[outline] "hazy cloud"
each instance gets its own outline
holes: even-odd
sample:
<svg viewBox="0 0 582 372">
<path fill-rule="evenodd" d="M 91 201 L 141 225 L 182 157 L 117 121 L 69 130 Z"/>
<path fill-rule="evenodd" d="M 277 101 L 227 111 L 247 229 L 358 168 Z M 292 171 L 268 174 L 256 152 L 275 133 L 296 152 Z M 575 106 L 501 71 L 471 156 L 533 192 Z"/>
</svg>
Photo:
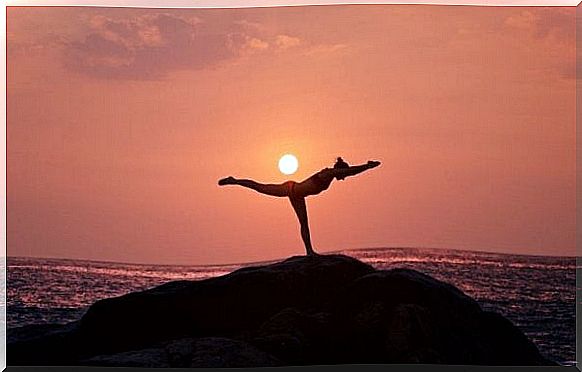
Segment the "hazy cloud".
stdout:
<svg viewBox="0 0 582 372">
<path fill-rule="evenodd" d="M 510 16 L 505 20 L 505 24 L 510 27 L 527 31 L 537 38 L 545 38 L 552 37 L 557 40 L 572 39 L 575 33 L 574 24 L 574 9 L 544 8 L 539 9 L 530 9 L 522 11 L 515 15 Z"/>
<path fill-rule="evenodd" d="M 534 39 L 540 42 L 545 51 L 546 56 L 550 57 L 552 61 L 556 61 L 548 69 L 565 78 L 574 78 L 576 74 L 575 22 L 575 8 L 540 8 L 524 10 L 505 19 L 505 26 L 514 31 L 526 32 Z"/>
<path fill-rule="evenodd" d="M 341 44 L 328 44 L 316 45 L 311 47 L 306 51 L 305 55 L 324 54 L 335 53 L 337 52 L 344 51 L 348 48 L 348 44 L 343 44 L 339 43 Z"/>
<path fill-rule="evenodd" d="M 79 72 L 104 78 L 143 79 L 159 78 L 173 70 L 196 70 L 214 67 L 228 61 L 253 52 L 269 49 L 269 42 L 261 38 L 254 26 L 241 22 L 233 22 L 225 27 L 216 27 L 196 17 L 187 18 L 168 14 L 156 14 L 121 20 L 115 20 L 102 16 L 92 17 L 89 25 L 91 30 L 83 39 L 69 42 L 64 49 L 66 67 Z"/>
<path fill-rule="evenodd" d="M 282 35 L 277 35 L 275 42 L 278 48 L 285 49 L 297 46 L 301 43 L 300 39 L 296 37 L 294 37 L 287 35 Z"/>
<path fill-rule="evenodd" d="M 138 16 L 132 18 L 114 19 L 103 16 L 94 16 L 88 22 L 87 26 L 89 31 L 82 37 L 72 41 L 63 42 L 64 64 L 68 69 L 88 75 L 103 78 L 126 79 L 159 79 L 176 70 L 198 70 L 214 68 L 239 59 L 261 53 L 288 52 L 298 50 L 303 56 L 318 53 L 332 53 L 345 48 L 346 44 L 336 44 L 324 45 L 314 44 L 293 35 L 274 32 L 258 22 L 244 20 L 209 20 L 197 17 L 187 17 L 171 14 L 163 13 Z"/>
</svg>

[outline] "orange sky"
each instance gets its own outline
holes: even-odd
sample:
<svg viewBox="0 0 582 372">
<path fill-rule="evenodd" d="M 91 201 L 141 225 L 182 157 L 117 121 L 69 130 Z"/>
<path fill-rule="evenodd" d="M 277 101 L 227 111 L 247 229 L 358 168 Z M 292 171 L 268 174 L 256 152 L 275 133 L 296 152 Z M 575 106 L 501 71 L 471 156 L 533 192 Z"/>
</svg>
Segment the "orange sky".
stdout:
<svg viewBox="0 0 582 372">
<path fill-rule="evenodd" d="M 195 264 L 237 262 L 279 258 L 304 252 L 295 215 L 286 199 L 269 198 L 241 188 L 218 188 L 216 181 L 227 174 L 267 182 L 283 182 L 286 178 L 276 169 L 280 155 L 290 151 L 299 157 L 300 169 L 291 179 L 300 180 L 331 163 L 338 154 L 352 164 L 379 158 L 382 167 L 343 182 L 334 182 L 327 192 L 307 199 L 314 246 L 321 252 L 347 248 L 386 246 L 426 246 L 551 255 L 575 255 L 575 8 L 492 8 L 452 6 L 361 6 L 191 10 L 79 8 L 7 8 L 7 76 L 7 255 L 78 258 L 134 262 Z"/>
</svg>

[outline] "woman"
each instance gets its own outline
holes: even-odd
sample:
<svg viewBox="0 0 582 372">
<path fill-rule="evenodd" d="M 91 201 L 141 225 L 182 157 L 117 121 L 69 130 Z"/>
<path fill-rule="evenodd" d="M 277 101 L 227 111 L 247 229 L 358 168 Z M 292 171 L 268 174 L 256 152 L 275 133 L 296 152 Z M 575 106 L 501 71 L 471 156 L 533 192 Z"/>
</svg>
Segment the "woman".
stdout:
<svg viewBox="0 0 582 372">
<path fill-rule="evenodd" d="M 365 164 L 354 166 L 350 166 L 339 156 L 333 168 L 326 168 L 318 172 L 301 182 L 288 181 L 281 184 L 263 184 L 252 180 L 244 179 L 237 179 L 231 176 L 218 181 L 218 185 L 222 186 L 227 185 L 237 185 L 252 189 L 260 193 L 277 197 L 287 197 L 289 198 L 301 225 L 301 235 L 306 248 L 307 255 L 316 255 L 311 242 L 308 221 L 305 197 L 318 194 L 325 190 L 327 190 L 334 179 L 343 180 L 347 177 L 355 175 L 380 165 L 380 161 L 369 161 Z"/>
</svg>

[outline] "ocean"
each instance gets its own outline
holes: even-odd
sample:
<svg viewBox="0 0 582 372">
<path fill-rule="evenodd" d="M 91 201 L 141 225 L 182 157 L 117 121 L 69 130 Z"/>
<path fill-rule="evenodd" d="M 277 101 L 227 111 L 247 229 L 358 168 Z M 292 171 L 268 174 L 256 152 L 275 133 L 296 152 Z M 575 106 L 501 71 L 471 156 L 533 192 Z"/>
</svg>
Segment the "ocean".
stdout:
<svg viewBox="0 0 582 372">
<path fill-rule="evenodd" d="M 575 325 L 576 259 L 572 257 L 558 257 L 515 255 L 454 250 L 402 248 L 377 248 L 344 251 L 338 252 L 357 258 L 379 269 L 402 267 L 415 269 L 456 286 L 472 297 L 485 309 L 497 311 L 508 318 L 526 334 L 546 357 L 564 365 L 575 365 Z M 58 259 L 21 258 L 9 257 L 7 261 L 7 320 L 8 336 L 13 328 L 31 324 L 64 323 L 79 319 L 90 304 L 101 298 L 117 296 L 133 291 L 146 289 L 168 281 L 181 279 L 198 280 L 226 274 L 238 268 L 255 264 L 196 266 L 161 266 Z"/>
</svg>

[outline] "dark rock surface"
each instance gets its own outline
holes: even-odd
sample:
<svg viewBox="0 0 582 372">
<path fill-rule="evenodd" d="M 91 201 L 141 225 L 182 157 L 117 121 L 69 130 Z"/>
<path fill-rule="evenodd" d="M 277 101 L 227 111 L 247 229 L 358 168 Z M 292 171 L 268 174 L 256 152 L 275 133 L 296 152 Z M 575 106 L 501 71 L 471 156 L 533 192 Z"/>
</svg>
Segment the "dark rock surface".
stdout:
<svg viewBox="0 0 582 372">
<path fill-rule="evenodd" d="M 379 271 L 355 259 L 341 255 L 323 255 L 312 257 L 293 257 L 275 264 L 243 268 L 224 276 L 200 281 L 175 281 L 144 291 L 99 301 L 92 305 L 80 321 L 61 326 L 43 326 L 9 331 L 7 355 L 9 365 L 86 365 L 164 367 L 243 367 L 314 364 L 428 363 L 493 365 L 554 365 L 541 356 L 533 343 L 507 319 L 495 313 L 483 311 L 475 301 L 453 286 L 416 271 L 405 269 Z"/>
<path fill-rule="evenodd" d="M 167 342 L 157 347 L 138 350 L 98 356 L 82 361 L 82 364 L 93 366 L 105 366 L 114 367 L 118 366 L 135 367 L 162 367 L 171 368 L 216 367 L 220 368 L 237 367 L 272 366 L 279 366 L 283 364 L 271 355 L 245 342 L 226 338 L 203 338 L 195 339 L 187 338 Z"/>
</svg>

